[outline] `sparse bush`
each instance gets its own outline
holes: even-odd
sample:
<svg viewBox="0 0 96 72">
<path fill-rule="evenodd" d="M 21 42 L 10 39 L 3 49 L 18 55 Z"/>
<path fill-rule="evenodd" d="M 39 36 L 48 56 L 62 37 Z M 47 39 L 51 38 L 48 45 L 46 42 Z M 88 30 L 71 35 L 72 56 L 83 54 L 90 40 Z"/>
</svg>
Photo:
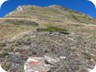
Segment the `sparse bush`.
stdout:
<svg viewBox="0 0 96 72">
<path fill-rule="evenodd" d="M 84 56 L 84 58 L 89 60 L 93 57 L 88 53 L 84 52 L 82 53 Z"/>
<path fill-rule="evenodd" d="M 45 54 L 46 53 L 50 52 L 48 50 L 44 50 Z"/>
<path fill-rule="evenodd" d="M 0 57 L 4 57 L 4 56 L 8 55 L 8 51 L 2 50 L 0 53 Z"/>
<path fill-rule="evenodd" d="M 4 43 L 0 43 L 0 47 L 3 47 L 7 45 Z"/>
<path fill-rule="evenodd" d="M 55 52 L 55 48 L 51 48 L 51 52 Z"/>
<path fill-rule="evenodd" d="M 37 54 L 36 51 L 32 51 L 32 54 L 35 55 Z"/>
<path fill-rule="evenodd" d="M 64 28 L 54 27 L 55 26 L 50 26 L 47 28 L 38 28 L 37 31 L 40 30 L 38 31 L 50 32 L 68 32 L 68 30 Z"/>
<path fill-rule="evenodd" d="M 24 51 L 24 49 L 16 48 L 14 48 L 14 51 L 17 52 L 23 53 Z"/>
</svg>

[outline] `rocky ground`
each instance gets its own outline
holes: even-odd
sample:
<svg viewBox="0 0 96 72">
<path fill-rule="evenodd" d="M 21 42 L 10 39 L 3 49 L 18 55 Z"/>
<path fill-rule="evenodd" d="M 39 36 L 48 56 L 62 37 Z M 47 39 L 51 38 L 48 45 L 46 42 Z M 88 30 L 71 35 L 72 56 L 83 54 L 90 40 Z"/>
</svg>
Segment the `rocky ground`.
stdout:
<svg viewBox="0 0 96 72">
<path fill-rule="evenodd" d="M 82 34 L 77 34 L 73 32 L 71 33 L 65 34 L 67 33 L 53 32 L 40 32 L 34 31 L 36 32 L 30 32 L 30 33 L 25 35 L 22 37 L 15 40 L 12 40 L 4 43 L 3 48 L 2 50 L 5 52 L 0 51 L 0 59 L 5 70 L 8 70 L 10 72 L 23 72 L 24 69 L 23 68 L 24 64 L 29 56 L 42 56 L 46 55 L 53 56 L 60 58 L 60 56 L 66 57 L 64 58 L 66 59 L 61 59 L 59 62 L 54 65 L 50 71 L 51 72 L 88 72 L 87 70 L 94 67 L 96 60 L 96 44 L 96 40 L 92 37 L 94 36 L 89 37 L 85 36 Z"/>
</svg>

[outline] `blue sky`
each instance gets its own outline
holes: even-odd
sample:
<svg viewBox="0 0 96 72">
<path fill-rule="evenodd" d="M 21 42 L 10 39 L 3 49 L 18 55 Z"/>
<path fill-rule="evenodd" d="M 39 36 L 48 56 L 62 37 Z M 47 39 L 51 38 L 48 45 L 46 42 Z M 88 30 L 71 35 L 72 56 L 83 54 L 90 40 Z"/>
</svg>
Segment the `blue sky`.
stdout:
<svg viewBox="0 0 96 72">
<path fill-rule="evenodd" d="M 54 4 L 63 6 L 73 10 L 77 10 L 76 11 L 84 13 L 89 15 L 94 18 L 96 18 L 96 9 L 94 5 L 90 2 L 87 0 L 9 0 L 3 4 L 0 10 L 0 17 L 3 17 L 4 16 L 15 9 L 20 5 L 30 5 L 45 6 L 54 5 Z"/>
</svg>

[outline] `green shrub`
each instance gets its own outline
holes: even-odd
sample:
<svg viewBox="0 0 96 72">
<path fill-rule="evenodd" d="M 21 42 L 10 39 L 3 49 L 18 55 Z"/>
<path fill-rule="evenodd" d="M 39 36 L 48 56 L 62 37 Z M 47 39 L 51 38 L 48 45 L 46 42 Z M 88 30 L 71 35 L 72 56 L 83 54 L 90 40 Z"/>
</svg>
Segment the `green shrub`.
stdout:
<svg viewBox="0 0 96 72">
<path fill-rule="evenodd" d="M 41 29 L 41 31 L 48 32 L 68 32 L 68 30 L 64 28 L 55 27 L 51 26 L 47 27 L 49 28 Z"/>
</svg>

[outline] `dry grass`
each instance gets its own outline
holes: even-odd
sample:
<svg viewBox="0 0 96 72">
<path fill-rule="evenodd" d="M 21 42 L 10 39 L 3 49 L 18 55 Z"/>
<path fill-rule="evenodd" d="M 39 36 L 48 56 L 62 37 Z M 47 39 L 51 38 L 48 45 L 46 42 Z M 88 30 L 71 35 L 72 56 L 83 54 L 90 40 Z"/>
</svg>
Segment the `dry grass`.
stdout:
<svg viewBox="0 0 96 72">
<path fill-rule="evenodd" d="M 91 18 L 91 17 L 88 16 L 77 12 L 75 11 L 70 10 L 66 8 L 64 8 L 60 6 L 46 7 L 42 8 L 42 7 L 31 6 L 27 7 L 27 6 L 22 6 L 23 9 L 23 7 L 26 9 L 23 11 L 19 11 L 19 9 L 12 12 L 11 14 L 7 15 L 5 19 L 1 18 L 3 19 L 0 19 L 0 41 L 1 41 L 12 38 L 14 39 L 14 37 L 19 36 L 23 34 L 25 34 L 30 31 L 35 30 L 38 28 L 44 28 L 49 26 L 53 26 L 57 27 L 64 28 L 68 29 L 69 32 L 78 32 L 92 34 L 96 34 L 96 26 L 93 24 L 96 23 L 96 20 Z M 27 25 L 29 24 L 23 21 L 27 21 L 28 23 L 28 20 L 30 25 L 30 21 L 33 21 L 39 23 L 39 26 L 34 26 L 36 27 L 29 25 Z"/>
</svg>

